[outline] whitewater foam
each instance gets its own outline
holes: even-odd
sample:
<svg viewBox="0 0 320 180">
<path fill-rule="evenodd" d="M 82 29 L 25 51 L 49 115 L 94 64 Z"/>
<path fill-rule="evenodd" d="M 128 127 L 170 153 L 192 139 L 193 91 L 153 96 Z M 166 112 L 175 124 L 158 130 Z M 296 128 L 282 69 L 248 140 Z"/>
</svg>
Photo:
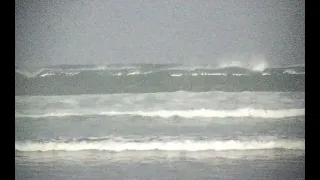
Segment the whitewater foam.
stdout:
<svg viewBox="0 0 320 180">
<path fill-rule="evenodd" d="M 277 110 L 264 110 L 260 109 L 242 108 L 243 109 L 231 110 L 209 110 L 205 109 L 195 110 L 170 111 L 166 110 L 147 112 L 139 111 L 117 112 L 113 111 L 107 112 L 102 112 L 99 114 L 104 115 L 135 115 L 155 117 L 160 117 L 167 118 L 175 116 L 177 116 L 185 118 L 204 117 L 208 118 L 217 117 L 221 118 L 228 117 L 247 117 L 270 118 L 282 118 L 296 116 L 300 116 L 305 114 L 305 110 L 303 109 L 299 109 Z"/>
<path fill-rule="evenodd" d="M 288 69 L 284 71 L 283 74 L 305 74 L 305 72 L 295 72 L 297 71 L 290 69 Z"/>
<path fill-rule="evenodd" d="M 122 73 L 120 72 L 113 74 L 113 76 L 122 76 Z"/>
<path fill-rule="evenodd" d="M 109 140 L 105 141 L 86 141 L 60 142 L 15 142 L 15 149 L 19 151 L 82 151 L 89 150 L 110 151 L 114 151 L 118 152 L 123 151 L 148 151 L 152 150 L 167 151 L 212 151 L 247 150 L 279 149 L 305 150 L 305 144 L 304 140 L 285 140 L 263 141 L 255 141 L 257 140 L 247 141 L 232 140 L 218 141 L 211 140 L 203 141 L 184 140 L 176 141 L 169 141 L 165 142 L 161 141 L 139 142 L 126 142 L 112 141 Z"/>
<path fill-rule="evenodd" d="M 75 116 L 96 115 L 118 116 L 121 115 L 142 116 L 151 117 L 157 117 L 168 118 L 172 117 L 177 116 L 185 118 L 192 118 L 197 117 L 212 118 L 241 117 L 264 118 L 282 118 L 298 116 L 305 116 L 305 109 L 290 109 L 274 110 L 270 110 L 247 108 L 240 108 L 242 109 L 230 110 L 211 110 L 207 109 L 191 110 L 171 110 L 173 111 L 168 110 L 148 111 L 102 111 L 82 113 L 51 113 L 39 115 L 21 114 L 16 113 L 16 117 L 28 117 L 32 118 L 51 117 Z"/>
<path fill-rule="evenodd" d="M 74 76 L 79 74 L 81 72 L 65 72 L 64 74 L 68 76 Z"/>
<path fill-rule="evenodd" d="M 234 76 L 245 76 L 245 74 L 234 74 L 236 73 L 232 74 Z"/>
<path fill-rule="evenodd" d="M 224 73 L 201 73 L 201 76 L 225 76 L 228 74 Z"/>
<path fill-rule="evenodd" d="M 236 67 L 248 69 L 252 71 L 262 72 L 263 71 L 267 68 L 268 68 L 268 64 L 264 57 L 262 56 L 257 56 L 239 55 L 234 55 L 232 56 L 223 58 L 218 61 L 222 62 L 218 64 L 218 68 L 225 68 Z"/>
<path fill-rule="evenodd" d="M 39 75 L 44 71 L 50 70 L 46 68 L 42 68 L 40 69 L 39 69 L 35 71 L 32 71 L 34 72 L 24 70 L 16 69 L 16 70 L 15 72 L 21 75 L 29 78 L 33 78 Z"/>
<path fill-rule="evenodd" d="M 143 64 L 134 68 L 125 67 L 117 67 L 115 68 L 103 66 L 83 67 L 53 67 L 37 68 L 37 70 L 32 71 L 25 71 L 20 69 L 16 69 L 16 73 L 24 76 L 30 78 L 43 77 L 59 75 L 72 76 L 78 75 L 84 71 L 97 71 L 96 75 L 103 73 L 104 75 L 115 76 L 127 76 L 148 75 L 152 75 L 156 76 L 160 73 L 166 73 L 170 72 L 170 76 L 177 77 L 185 75 L 190 76 L 226 76 L 227 74 L 235 76 L 239 76 L 255 74 L 257 72 L 266 73 L 262 71 L 264 71 L 268 66 L 266 62 L 262 61 L 255 62 L 251 62 L 241 61 L 236 59 L 236 60 L 223 62 L 214 66 L 191 66 L 193 67 L 181 66 L 172 68 L 168 67 L 164 68 L 150 67 L 143 67 Z M 289 70 L 282 72 L 285 74 L 304 74 L 304 72 Z M 95 73 L 90 74 L 95 76 Z M 177 70 L 176 72 L 173 70 Z"/>
<path fill-rule="evenodd" d="M 44 73 L 46 74 L 41 74 L 40 77 L 53 76 L 57 74 L 54 73 Z"/>
<path fill-rule="evenodd" d="M 140 75 L 142 73 L 139 71 L 133 71 L 135 72 L 128 73 L 127 76 L 136 75 Z"/>
<path fill-rule="evenodd" d="M 179 77 L 183 75 L 184 74 L 172 74 L 169 76 L 175 77 Z"/>
</svg>

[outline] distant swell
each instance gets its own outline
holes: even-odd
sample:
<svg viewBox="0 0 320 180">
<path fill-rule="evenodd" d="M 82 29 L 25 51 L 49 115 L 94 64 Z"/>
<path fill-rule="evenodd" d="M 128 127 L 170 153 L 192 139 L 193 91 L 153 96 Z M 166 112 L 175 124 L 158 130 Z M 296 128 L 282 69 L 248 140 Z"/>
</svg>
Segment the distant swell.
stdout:
<svg viewBox="0 0 320 180">
<path fill-rule="evenodd" d="M 212 118 L 241 117 L 265 118 L 282 118 L 298 116 L 305 116 L 305 109 L 291 109 L 271 110 L 244 108 L 241 109 L 231 110 L 211 110 L 207 109 L 191 110 L 171 110 L 173 111 L 168 110 L 148 111 L 112 111 L 98 112 L 76 113 L 52 113 L 40 115 L 20 114 L 16 114 L 16 117 L 28 117 L 32 118 L 53 117 L 75 116 L 96 115 L 118 116 L 121 115 L 140 116 L 153 117 L 157 117 L 168 118 L 172 117 L 177 116 L 185 118 L 192 118 L 197 117 Z"/>
<path fill-rule="evenodd" d="M 148 151 L 152 150 L 167 151 L 217 151 L 240 150 L 253 150 L 276 149 L 282 149 L 301 150 L 305 150 L 305 145 L 304 141 L 277 140 L 273 141 L 241 141 L 237 140 L 215 141 L 207 141 L 181 140 L 162 142 L 164 141 L 138 142 L 121 142 L 106 140 L 108 141 L 86 141 L 60 142 L 15 142 L 15 149 L 19 151 L 84 151 L 88 150 L 109 151 Z"/>
</svg>

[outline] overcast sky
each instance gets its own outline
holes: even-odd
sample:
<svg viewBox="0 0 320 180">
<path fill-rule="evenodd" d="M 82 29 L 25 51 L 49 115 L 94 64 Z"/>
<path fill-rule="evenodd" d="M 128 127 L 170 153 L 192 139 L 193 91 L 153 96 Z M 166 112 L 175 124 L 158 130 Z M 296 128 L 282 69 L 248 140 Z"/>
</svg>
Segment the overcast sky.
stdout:
<svg viewBox="0 0 320 180">
<path fill-rule="evenodd" d="M 16 65 L 33 65 L 37 66 L 63 64 L 98 64 L 121 63 L 158 63 L 213 64 L 223 59 L 227 61 L 231 59 L 245 62 L 247 57 L 253 56 L 262 58 L 272 65 L 304 64 L 305 54 L 305 8 L 304 1 L 294 0 L 28 0 L 16 0 L 15 18 L 16 22 Z"/>
</svg>

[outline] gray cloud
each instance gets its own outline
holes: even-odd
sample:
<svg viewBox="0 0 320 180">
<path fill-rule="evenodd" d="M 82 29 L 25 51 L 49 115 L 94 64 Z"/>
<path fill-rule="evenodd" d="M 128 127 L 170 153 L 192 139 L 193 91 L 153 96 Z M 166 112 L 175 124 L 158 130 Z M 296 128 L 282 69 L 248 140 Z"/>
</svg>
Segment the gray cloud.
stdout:
<svg viewBox="0 0 320 180">
<path fill-rule="evenodd" d="M 240 0 L 236 1 L 210 0 L 195 1 L 191 0 L 137 0 L 133 1 L 123 0 L 112 1 L 84 0 L 48 0 L 28 1 L 16 0 L 16 65 L 84 64 L 133 63 L 181 63 L 196 64 L 203 63 L 210 64 L 221 60 L 228 61 L 228 56 L 237 59 L 237 55 L 241 56 L 240 61 L 247 61 L 242 56 L 262 56 L 272 65 L 304 64 L 305 55 L 304 45 L 305 41 L 304 36 L 305 31 L 304 27 L 305 7 L 303 1 L 267 0 Z"/>
</svg>

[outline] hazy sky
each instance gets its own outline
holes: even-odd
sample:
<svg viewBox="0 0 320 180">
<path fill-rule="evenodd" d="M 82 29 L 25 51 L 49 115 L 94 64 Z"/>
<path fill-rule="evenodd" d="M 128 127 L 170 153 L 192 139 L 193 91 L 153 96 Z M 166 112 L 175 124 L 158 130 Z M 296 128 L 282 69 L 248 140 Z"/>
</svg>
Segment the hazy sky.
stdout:
<svg viewBox="0 0 320 180">
<path fill-rule="evenodd" d="M 304 64 L 305 54 L 305 8 L 304 1 L 294 0 L 16 0 L 15 16 L 16 20 L 16 66 L 23 65 L 86 64 L 133 63 L 145 62 L 150 63 L 179 63 L 198 64 L 202 63 L 211 64 L 223 60 L 228 61 L 232 56 L 232 60 L 245 61 L 248 56 L 262 57 L 272 65 Z"/>
</svg>

